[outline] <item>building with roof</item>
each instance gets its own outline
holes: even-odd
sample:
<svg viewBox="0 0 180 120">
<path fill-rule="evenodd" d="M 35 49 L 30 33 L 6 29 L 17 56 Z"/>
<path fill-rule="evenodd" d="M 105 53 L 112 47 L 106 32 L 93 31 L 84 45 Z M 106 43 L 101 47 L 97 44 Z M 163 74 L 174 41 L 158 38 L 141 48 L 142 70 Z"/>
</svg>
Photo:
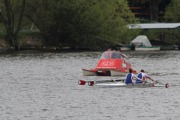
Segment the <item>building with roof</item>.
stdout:
<svg viewBox="0 0 180 120">
<path fill-rule="evenodd" d="M 138 18 L 143 22 L 144 20 L 155 21 L 161 22 L 165 20 L 164 19 L 163 17 L 165 13 L 165 9 L 169 4 L 172 1 L 170 0 L 128 0 L 129 6 L 131 10 L 135 15 Z"/>
</svg>

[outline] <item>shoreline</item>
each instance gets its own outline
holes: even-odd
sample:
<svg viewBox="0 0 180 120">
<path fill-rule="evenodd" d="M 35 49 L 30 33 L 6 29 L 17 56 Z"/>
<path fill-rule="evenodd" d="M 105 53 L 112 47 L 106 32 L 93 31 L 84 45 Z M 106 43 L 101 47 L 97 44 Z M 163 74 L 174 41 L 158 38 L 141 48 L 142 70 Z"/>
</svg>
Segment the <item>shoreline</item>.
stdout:
<svg viewBox="0 0 180 120">
<path fill-rule="evenodd" d="M 86 51 L 103 51 L 105 50 L 96 49 L 84 48 L 80 48 L 76 49 L 78 48 L 63 47 L 62 48 L 56 47 L 21 47 L 17 49 L 16 49 L 12 47 L 0 47 L 0 53 L 5 53 L 11 51 L 24 51 L 28 50 L 43 51 L 54 51 L 69 52 L 75 52 L 79 51 L 77 52 Z M 164 46 L 161 46 L 161 47 L 160 51 L 169 50 L 180 50 L 180 47 L 178 46 L 176 47 L 172 45 L 168 45 Z M 133 50 L 123 50 L 126 51 L 135 51 Z"/>
</svg>

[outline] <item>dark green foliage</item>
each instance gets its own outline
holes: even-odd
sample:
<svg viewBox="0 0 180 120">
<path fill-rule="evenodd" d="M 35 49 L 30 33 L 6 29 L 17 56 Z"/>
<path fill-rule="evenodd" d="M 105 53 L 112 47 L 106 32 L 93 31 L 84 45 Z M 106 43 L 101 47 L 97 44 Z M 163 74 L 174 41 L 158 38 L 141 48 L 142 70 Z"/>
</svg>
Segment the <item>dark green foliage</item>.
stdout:
<svg viewBox="0 0 180 120">
<path fill-rule="evenodd" d="M 180 11 L 179 13 L 180 9 L 180 1 L 178 0 L 172 0 L 172 1 L 168 7 L 166 8 L 165 17 L 165 21 L 168 22 L 179 22 L 180 20 Z"/>
<path fill-rule="evenodd" d="M 133 39 L 141 31 L 137 30 L 128 30 L 126 26 L 129 23 L 137 23 L 138 21 L 135 17 L 131 12 L 128 5 L 128 1 L 124 0 L 61 0 L 1 0 L 0 4 L 2 13 L 0 17 L 0 21 L 5 26 L 1 29 L 5 34 L 6 38 L 12 46 L 17 46 L 18 42 L 18 37 L 26 35 L 22 29 L 22 27 L 27 29 L 27 26 L 29 26 L 33 23 L 38 30 L 40 31 L 39 35 L 42 35 L 44 43 L 48 46 L 55 46 L 59 47 L 63 46 L 80 47 L 86 48 L 91 47 L 97 48 L 107 46 L 111 44 L 116 44 L 120 42 L 129 44 L 129 41 Z M 179 22 L 179 15 L 178 8 L 180 4 L 178 0 L 172 0 L 172 4 L 166 9 L 166 15 L 165 17 L 168 22 Z M 164 4 L 163 0 L 143 0 L 145 1 L 134 0 L 133 2 L 134 4 L 139 3 L 145 4 L 149 2 L 156 6 L 162 3 Z M 29 22 L 23 18 L 24 13 Z M 154 15 L 156 19 L 156 15 L 154 14 Z"/>
<path fill-rule="evenodd" d="M 178 0 L 171 0 L 171 2 L 167 8 L 166 7 L 165 17 L 165 21 L 168 22 L 175 23 L 179 23 L 180 21 L 180 11 L 179 13 L 180 9 L 180 1 Z M 180 44 L 180 36 L 179 31 L 180 33 L 180 28 L 176 28 L 176 29 L 167 32 L 169 42 L 173 43 L 174 44 Z"/>
<path fill-rule="evenodd" d="M 123 41 L 129 40 L 132 34 L 127 31 L 126 23 L 133 23 L 137 21 L 134 16 L 129 9 L 127 1 L 115 0 L 105 0 L 107 1 L 101 0 L 63 0 L 30 0 L 27 5 L 27 16 L 38 28 L 43 35 L 46 42 L 50 45 L 59 45 L 65 44 L 71 46 L 77 46 L 77 47 L 81 46 L 83 47 L 98 46 L 102 45 L 107 42 L 116 43 Z"/>
<path fill-rule="evenodd" d="M 1 21 L 4 27 L 5 33 L 6 31 L 5 35 L 5 38 L 8 43 L 12 46 L 16 48 L 18 45 L 17 38 L 18 34 L 21 29 L 23 20 L 24 13 L 26 2 L 26 0 L 21 0 L 17 1 L 13 0 L 1 0 L 0 2 L 1 12 L 0 10 L 0 15 Z"/>
</svg>

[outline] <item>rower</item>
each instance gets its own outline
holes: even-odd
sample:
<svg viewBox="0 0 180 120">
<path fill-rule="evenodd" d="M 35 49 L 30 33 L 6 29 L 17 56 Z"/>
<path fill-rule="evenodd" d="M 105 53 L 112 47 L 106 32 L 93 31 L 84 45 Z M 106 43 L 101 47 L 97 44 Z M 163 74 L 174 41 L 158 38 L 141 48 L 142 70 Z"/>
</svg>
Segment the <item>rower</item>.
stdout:
<svg viewBox="0 0 180 120">
<path fill-rule="evenodd" d="M 145 82 L 147 78 L 153 81 L 154 80 L 150 77 L 148 77 L 150 76 L 145 73 L 144 74 L 144 70 L 142 68 L 140 72 L 137 76 L 137 77 L 141 79 L 136 79 L 136 84 Z"/>
<path fill-rule="evenodd" d="M 134 78 L 139 79 L 139 78 L 135 76 L 132 72 L 133 72 L 133 71 L 130 67 L 129 72 L 126 76 L 125 83 L 127 84 L 134 83 L 133 80 Z"/>
</svg>

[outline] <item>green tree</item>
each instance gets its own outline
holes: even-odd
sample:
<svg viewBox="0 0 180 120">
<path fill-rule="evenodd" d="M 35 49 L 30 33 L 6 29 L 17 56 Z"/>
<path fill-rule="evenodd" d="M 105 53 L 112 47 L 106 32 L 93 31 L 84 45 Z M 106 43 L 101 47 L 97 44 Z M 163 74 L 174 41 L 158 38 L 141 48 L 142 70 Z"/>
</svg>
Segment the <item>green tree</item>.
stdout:
<svg viewBox="0 0 180 120">
<path fill-rule="evenodd" d="M 0 0 L 0 8 L 1 6 L 0 17 L 2 23 L 3 23 L 6 33 L 5 38 L 11 46 L 14 46 L 12 47 L 18 48 L 18 43 L 17 38 L 18 34 L 21 29 L 23 20 L 24 13 L 26 2 L 26 0 L 18 0 L 20 1 L 12 0 Z"/>
<path fill-rule="evenodd" d="M 164 15 L 165 19 L 166 22 L 177 23 L 180 21 L 180 12 L 179 14 L 180 8 L 180 1 L 178 0 L 172 0 L 168 7 L 166 8 L 165 17 Z M 174 44 L 180 44 L 180 36 L 179 34 L 180 30 L 179 28 L 175 29 L 172 31 L 172 29 L 170 33 L 170 30 L 166 31 L 167 35 L 166 33 L 166 39 L 168 40 L 169 44 L 170 42 Z"/>
<path fill-rule="evenodd" d="M 165 16 L 165 21 L 168 22 L 179 22 L 180 20 L 180 12 L 179 14 L 180 8 L 180 1 L 178 0 L 172 0 L 172 1 L 166 9 Z"/>
<path fill-rule="evenodd" d="M 32 0 L 28 2 L 26 15 L 38 28 L 41 32 L 45 39 L 45 42 L 50 45 L 67 44 L 73 46 L 84 46 L 101 45 L 102 41 L 105 42 L 109 42 L 116 43 L 121 41 L 121 39 L 125 41 L 133 34 L 128 33 L 127 29 L 126 24 L 133 23 L 137 21 L 134 16 L 129 9 L 127 1 L 117 0 L 87 0 L 89 1 L 81 0 L 37 0 Z M 121 38 L 125 35 L 126 37 Z"/>
</svg>

